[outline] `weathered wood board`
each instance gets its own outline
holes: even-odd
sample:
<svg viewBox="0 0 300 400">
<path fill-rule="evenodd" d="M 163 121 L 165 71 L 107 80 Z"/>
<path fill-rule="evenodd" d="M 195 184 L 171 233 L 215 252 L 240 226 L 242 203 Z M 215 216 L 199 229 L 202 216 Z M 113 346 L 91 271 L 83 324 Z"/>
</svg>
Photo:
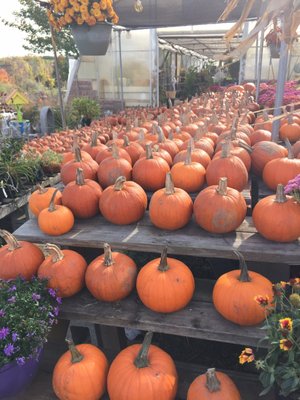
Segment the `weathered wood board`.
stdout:
<svg viewBox="0 0 300 400">
<path fill-rule="evenodd" d="M 238 250 L 243 254 L 246 260 L 270 263 L 278 262 L 290 265 L 300 265 L 300 240 L 290 243 L 278 243 L 266 240 L 257 233 L 251 218 L 247 217 L 237 231 L 232 233 L 219 235 L 206 232 L 196 225 L 192 219 L 186 227 L 172 232 L 158 229 L 152 225 L 147 211 L 144 218 L 136 224 L 123 226 L 113 225 L 100 216 L 85 220 L 77 220 L 72 230 L 66 234 L 58 237 L 44 235 L 38 227 L 36 219 L 28 221 L 14 232 L 18 239 L 41 243 L 51 242 L 63 246 L 69 246 L 93 248 L 102 248 L 104 242 L 108 242 L 114 249 L 134 250 L 144 252 L 160 252 L 165 245 L 169 248 L 169 254 L 175 254 L 219 258 L 235 259 L 236 257 L 232 250 Z"/>
</svg>

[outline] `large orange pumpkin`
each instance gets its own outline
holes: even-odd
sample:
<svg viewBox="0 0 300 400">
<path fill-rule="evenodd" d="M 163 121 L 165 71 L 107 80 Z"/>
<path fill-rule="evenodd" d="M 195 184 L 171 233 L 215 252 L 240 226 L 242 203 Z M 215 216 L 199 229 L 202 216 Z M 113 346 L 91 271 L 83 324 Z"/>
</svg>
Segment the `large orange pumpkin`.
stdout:
<svg viewBox="0 0 300 400">
<path fill-rule="evenodd" d="M 282 158 L 287 156 L 288 152 L 286 148 L 276 143 L 267 141 L 262 141 L 255 144 L 252 149 L 251 156 L 251 164 L 252 170 L 256 175 L 261 176 L 265 166 L 268 162 L 277 158 Z"/>
<path fill-rule="evenodd" d="M 88 161 L 84 161 L 81 156 L 80 148 L 75 148 L 75 160 L 70 161 L 63 165 L 61 169 L 61 180 L 65 185 L 72 181 L 75 181 L 76 177 L 76 172 L 77 168 L 83 169 L 84 175 L 86 179 L 96 180 L 96 176 L 98 165 L 93 159 Z"/>
<path fill-rule="evenodd" d="M 227 374 L 221 372 L 215 371 L 215 368 L 209 368 L 206 373 L 199 376 L 192 382 L 188 390 L 187 396 L 187 400 L 241 400 L 241 396 L 235 384 Z"/>
<path fill-rule="evenodd" d="M 56 189 L 51 187 L 49 188 L 44 188 L 39 185 L 38 184 L 37 190 L 36 190 L 30 195 L 28 205 L 31 212 L 37 217 L 39 214 L 43 209 L 48 207 L 52 196 Z M 62 196 L 61 192 L 59 191 L 56 196 L 55 199 L 55 204 L 61 204 L 62 200 L 61 198 Z"/>
<path fill-rule="evenodd" d="M 262 275 L 252 271 L 248 271 L 245 261 L 241 253 L 234 251 L 234 253 L 238 256 L 240 265 L 240 270 L 233 270 L 222 275 L 216 282 L 213 291 L 213 302 L 216 309 L 223 317 L 230 321 L 243 326 L 249 326 L 256 325 L 262 322 L 266 318 L 265 310 L 255 300 L 255 296 L 267 296 L 272 303 L 273 296 L 272 283 Z"/>
<path fill-rule="evenodd" d="M 83 147 L 83 151 L 84 151 L 91 155 L 91 157 L 95 160 L 96 157 L 99 152 L 107 148 L 106 144 L 98 143 L 97 139 L 99 134 L 97 132 L 93 132 L 91 138 L 91 143 L 84 146 Z"/>
<path fill-rule="evenodd" d="M 277 187 L 276 195 L 267 196 L 259 201 L 256 205 L 253 211 L 252 216 L 254 224 L 258 232 L 267 239 L 279 242 L 290 242 L 296 240 L 300 237 L 300 206 L 291 196 L 285 196 L 283 185 L 279 184 Z"/>
<path fill-rule="evenodd" d="M 98 257 L 90 263 L 87 269 L 85 279 L 87 287 L 94 297 L 100 300 L 111 302 L 118 301 L 128 296 L 134 287 L 137 273 L 137 267 L 134 261 L 127 255 L 117 252 L 112 252 L 110 247 L 106 242 L 104 245 L 104 254 Z"/>
<path fill-rule="evenodd" d="M 180 229 L 188 223 L 192 215 L 193 205 L 190 195 L 184 190 L 174 186 L 170 172 L 167 172 L 166 179 L 165 188 L 157 191 L 152 195 L 149 206 L 149 216 L 152 223 L 157 227 L 161 229 L 173 230 Z"/>
<path fill-rule="evenodd" d="M 222 150 L 221 157 L 213 159 L 207 168 L 206 173 L 206 180 L 208 185 L 217 185 L 221 177 L 227 177 L 228 181 L 228 186 L 237 190 L 242 191 L 248 183 L 248 173 L 246 168 L 243 162 L 237 157 L 230 154 L 230 144 L 231 143 L 227 142 L 222 145 Z"/>
<path fill-rule="evenodd" d="M 106 357 L 100 349 L 91 344 L 80 344 L 75 346 L 72 342 L 69 342 L 69 350 L 60 357 L 55 366 L 53 373 L 52 383 L 53 389 L 57 397 L 61 400 L 99 400 L 105 392 L 106 386 L 106 382 L 108 371 L 108 362 Z"/>
<path fill-rule="evenodd" d="M 134 181 L 144 188 L 143 189 L 151 191 L 155 191 L 164 187 L 166 173 L 170 171 L 170 167 L 166 161 L 160 157 L 154 156 L 152 154 L 151 145 L 146 144 L 146 157 L 138 160 L 133 167 L 132 174 L 133 181 Z"/>
<path fill-rule="evenodd" d="M 122 176 L 116 180 L 115 184 L 105 189 L 99 201 L 99 207 L 102 215 L 109 221 L 115 224 L 124 225 L 130 224 L 139 221 L 143 216 L 147 207 L 147 195 L 141 186 L 134 182 L 130 181 L 126 181 L 126 177 Z"/>
<path fill-rule="evenodd" d="M 299 140 L 300 138 L 300 127 L 298 119 L 296 123 L 293 119 L 293 115 L 289 113 L 287 120 L 287 122 L 283 124 L 280 128 L 279 132 L 280 136 L 281 139 L 284 140 L 288 139 L 289 141 L 293 143 Z"/>
<path fill-rule="evenodd" d="M 41 211 L 38 217 L 38 223 L 39 227 L 43 233 L 50 235 L 57 236 L 64 234 L 70 231 L 74 224 L 74 215 L 70 209 L 62 205 L 55 205 L 54 202 L 56 194 L 58 190 L 54 192 L 50 202 L 49 208 L 47 208 Z"/>
<path fill-rule="evenodd" d="M 8 231 L 0 229 L 0 235 L 7 244 L 0 248 L 0 279 L 7 280 L 16 278 L 21 276 L 27 280 L 31 279 L 36 273 L 44 258 L 42 251 L 35 245 L 29 242 L 23 241 L 19 241 L 11 234 Z"/>
<path fill-rule="evenodd" d="M 102 189 L 100 185 L 96 182 L 92 180 L 88 179 L 84 179 L 83 170 L 79 167 L 76 172 L 76 180 L 67 184 L 63 191 L 62 196 L 62 201 L 63 205 L 69 208 L 73 213 L 75 217 L 80 218 L 90 218 L 96 215 L 99 211 L 98 204 L 102 193 Z"/>
<path fill-rule="evenodd" d="M 224 177 L 219 179 L 219 185 L 209 186 L 199 193 L 194 202 L 194 214 L 197 224 L 207 231 L 213 233 L 227 233 L 233 231 L 239 227 L 246 216 L 247 206 L 243 195 L 235 189 L 227 187 L 227 178 Z"/>
<path fill-rule="evenodd" d="M 173 360 L 167 353 L 156 346 L 151 345 L 152 333 L 148 332 L 142 345 L 136 344 L 128 347 L 121 351 L 113 361 L 109 370 L 107 383 L 107 387 L 110 400 L 175 400 L 177 390 L 178 380 L 176 368 Z"/>
<path fill-rule="evenodd" d="M 185 307 L 191 301 L 195 287 L 195 283 L 193 275 L 187 265 L 176 259 L 167 257 L 167 248 L 165 248 L 162 253 L 161 257 L 153 260 L 144 265 L 138 274 L 136 287 L 140 298 L 144 305 L 154 311 L 164 313 L 168 313 L 177 311 Z"/>
<path fill-rule="evenodd" d="M 77 293 L 83 288 L 84 284 L 85 273 L 87 266 L 85 259 L 78 253 L 72 250 L 62 250 L 54 244 L 46 244 L 44 248 L 46 252 L 50 254 L 43 262 L 38 269 L 38 277 L 48 279 L 48 287 L 55 289 L 60 297 L 69 297 Z"/>
</svg>

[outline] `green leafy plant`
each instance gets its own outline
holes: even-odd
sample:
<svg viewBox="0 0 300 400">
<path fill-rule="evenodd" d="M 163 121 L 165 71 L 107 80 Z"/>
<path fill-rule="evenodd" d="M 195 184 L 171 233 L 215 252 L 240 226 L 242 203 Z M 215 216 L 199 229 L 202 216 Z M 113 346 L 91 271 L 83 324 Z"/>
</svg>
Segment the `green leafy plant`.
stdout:
<svg viewBox="0 0 300 400">
<path fill-rule="evenodd" d="M 76 97 L 78 98 L 74 98 L 71 104 L 71 113 L 72 115 L 78 122 L 79 123 L 82 116 L 88 119 L 94 119 L 100 116 L 100 106 L 97 102 L 97 101 L 90 99 L 86 97 Z"/>
<path fill-rule="evenodd" d="M 269 392 L 273 386 L 278 386 L 281 395 L 286 396 L 293 394 L 300 395 L 300 278 L 295 278 L 288 282 L 284 282 L 274 285 L 274 300 L 271 304 L 266 296 L 258 296 L 254 299 L 266 310 L 266 319 L 263 328 L 267 334 L 262 340 L 267 342 L 268 348 L 264 358 L 255 359 L 254 353 L 251 348 L 244 349 L 239 358 L 240 364 L 243 364 L 255 361 L 256 367 L 261 371 L 259 377 L 264 389 L 260 395 L 263 395 Z"/>
<path fill-rule="evenodd" d="M 23 365 L 28 358 L 35 356 L 46 341 L 49 333 L 52 327 L 57 321 L 61 299 L 56 296 L 55 290 L 47 288 L 47 281 L 35 277 L 30 281 L 26 281 L 21 278 L 7 281 L 0 280 L 0 368 L 5 365 L 15 360 L 19 365 Z"/>
<path fill-rule="evenodd" d="M 43 154 L 40 161 L 41 165 L 42 168 L 44 172 L 49 174 L 58 173 L 60 170 L 61 164 L 63 160 L 63 156 L 60 154 L 53 151 L 49 149 L 45 152 Z"/>
</svg>

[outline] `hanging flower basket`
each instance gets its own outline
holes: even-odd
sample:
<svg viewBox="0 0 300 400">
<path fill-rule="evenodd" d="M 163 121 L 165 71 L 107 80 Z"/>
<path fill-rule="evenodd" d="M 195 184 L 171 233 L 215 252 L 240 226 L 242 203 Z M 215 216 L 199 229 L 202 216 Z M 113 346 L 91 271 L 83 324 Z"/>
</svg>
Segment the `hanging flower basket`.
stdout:
<svg viewBox="0 0 300 400">
<path fill-rule="evenodd" d="M 105 22 L 99 22 L 94 25 L 90 26 L 85 23 L 81 25 L 73 24 L 72 23 L 71 27 L 75 42 L 80 53 L 80 55 L 96 56 L 105 55 L 107 51 L 111 36 L 112 24 Z"/>
</svg>

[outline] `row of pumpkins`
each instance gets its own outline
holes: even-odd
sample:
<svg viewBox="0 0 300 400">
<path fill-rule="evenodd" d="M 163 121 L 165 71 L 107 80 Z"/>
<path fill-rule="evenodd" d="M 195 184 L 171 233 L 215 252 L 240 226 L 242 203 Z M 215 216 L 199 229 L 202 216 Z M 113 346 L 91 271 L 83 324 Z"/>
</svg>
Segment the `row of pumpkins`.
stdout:
<svg viewBox="0 0 300 400">
<path fill-rule="evenodd" d="M 139 221 L 143 217 L 148 205 L 147 195 L 143 188 L 135 182 L 126 180 L 124 176 L 118 177 L 113 185 L 109 186 L 103 191 L 99 184 L 92 180 L 84 179 L 82 168 L 77 168 L 76 175 L 76 180 L 68 183 L 61 193 L 57 188 L 40 188 L 33 192 L 29 200 L 29 209 L 38 217 L 38 224 L 42 232 L 48 235 L 57 236 L 67 233 L 73 228 L 75 218 L 91 218 L 100 212 L 104 218 L 114 224 L 122 225 L 131 224 Z M 154 192 L 149 203 L 149 217 L 152 223 L 159 229 L 176 230 L 185 226 L 191 219 L 193 215 L 196 222 L 201 228 L 211 233 L 224 234 L 235 230 L 242 224 L 247 212 L 247 206 L 243 195 L 237 190 L 227 186 L 228 177 L 220 177 L 218 185 L 208 186 L 198 194 L 194 202 L 188 193 L 180 187 L 175 187 L 172 172 L 166 172 L 165 187 Z M 283 185 L 279 184 L 275 195 L 268 196 L 258 202 L 253 211 L 252 218 L 257 231 L 267 239 L 279 242 L 290 242 L 296 240 L 300 237 L 300 205 L 290 196 L 285 196 Z"/>
<path fill-rule="evenodd" d="M 14 279 L 20 275 L 29 280 L 35 273 L 40 279 L 47 278 L 49 287 L 55 289 L 59 297 L 69 297 L 79 292 L 85 285 L 92 295 L 100 301 L 113 302 L 119 301 L 127 297 L 135 287 L 140 299 L 145 306 L 154 312 L 169 313 L 181 310 L 191 301 L 195 288 L 195 283 L 193 275 L 189 267 L 182 262 L 174 258 L 167 257 L 167 247 L 162 252 L 161 257 L 150 261 L 139 270 L 134 260 L 127 255 L 119 252 L 112 252 L 108 243 L 104 244 L 104 253 L 96 258 L 88 265 L 83 257 L 73 250 L 66 249 L 62 250 L 54 244 L 45 244 L 44 249 L 46 257 L 40 248 L 31 243 L 23 241 L 17 241 L 15 237 L 5 230 L 1 230 L 0 234 L 7 243 L 0 250 L 0 279 Z M 254 296 L 268 296 L 269 300 L 273 298 L 272 283 L 260 274 L 248 270 L 243 257 L 239 252 L 235 252 L 239 259 L 240 270 L 234 270 L 224 274 L 216 281 L 213 291 L 213 302 L 216 309 L 223 317 L 234 323 L 244 326 L 256 325 L 264 320 L 265 316 L 264 310 L 254 300 Z"/>
</svg>

